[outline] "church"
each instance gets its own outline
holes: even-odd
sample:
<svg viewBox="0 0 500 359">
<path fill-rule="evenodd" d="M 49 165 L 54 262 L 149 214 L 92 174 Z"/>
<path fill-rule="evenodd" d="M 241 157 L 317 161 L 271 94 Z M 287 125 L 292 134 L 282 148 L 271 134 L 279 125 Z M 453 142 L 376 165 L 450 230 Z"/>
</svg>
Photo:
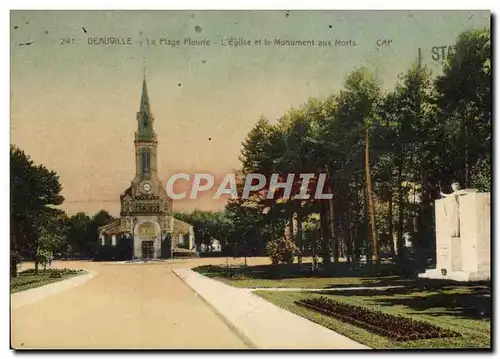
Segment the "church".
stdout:
<svg viewBox="0 0 500 359">
<path fill-rule="evenodd" d="M 139 111 L 136 116 L 137 128 L 134 141 L 135 151 L 135 174 L 130 185 L 120 197 L 121 209 L 119 218 L 99 228 L 99 235 L 102 246 L 109 245 L 116 246 L 118 240 L 126 239 L 133 243 L 132 259 L 146 259 L 169 258 L 180 252 L 195 252 L 194 234 L 193 227 L 189 224 L 173 217 L 173 206 L 172 199 L 168 197 L 157 174 L 157 162 L 158 140 L 154 128 L 154 118 L 151 111 L 146 79 L 144 75 Z"/>
</svg>

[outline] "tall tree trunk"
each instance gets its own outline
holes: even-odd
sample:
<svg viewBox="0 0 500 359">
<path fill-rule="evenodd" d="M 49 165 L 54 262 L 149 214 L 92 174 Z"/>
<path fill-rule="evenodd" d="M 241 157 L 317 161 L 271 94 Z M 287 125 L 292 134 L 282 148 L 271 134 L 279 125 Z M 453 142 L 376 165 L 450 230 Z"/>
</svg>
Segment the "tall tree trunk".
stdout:
<svg viewBox="0 0 500 359">
<path fill-rule="evenodd" d="M 312 233 L 311 244 L 312 264 L 312 268 L 313 272 L 317 270 L 316 262 L 317 248 L 317 235 L 318 235 L 317 231 L 313 231 Z"/>
<path fill-rule="evenodd" d="M 328 215 L 328 205 L 324 200 L 320 200 L 320 224 L 321 228 L 322 246 L 323 251 L 322 255 L 323 259 L 324 268 L 329 270 L 331 261 L 330 260 L 331 255 L 330 254 L 329 228 L 328 226 L 329 222 Z"/>
<path fill-rule="evenodd" d="M 18 263 L 17 262 L 15 259 L 11 259 L 10 271 L 11 279 L 13 278 L 17 278 L 18 277 L 17 268 Z"/>
<path fill-rule="evenodd" d="M 464 183 L 465 189 L 469 187 L 469 161 L 468 140 L 468 126 L 467 119 L 465 119 L 464 124 L 464 158 L 465 162 L 464 171 Z"/>
<path fill-rule="evenodd" d="M 352 236 L 353 240 L 353 250 L 355 266 L 359 264 L 360 254 L 361 254 L 360 249 L 363 245 L 363 241 L 360 237 L 359 232 L 359 228 L 361 221 L 359 220 L 362 208 L 364 208 L 364 205 L 362 205 L 360 197 L 360 185 L 359 180 L 357 172 L 354 177 L 355 177 L 355 212 L 356 214 L 355 223 L 353 223 L 353 227 L 354 235 Z"/>
<path fill-rule="evenodd" d="M 17 255 L 18 255 L 17 248 L 16 234 L 17 228 L 16 224 L 11 219 L 11 241 L 10 246 L 11 244 L 10 253 L 10 272 L 11 278 L 17 278 L 17 264 L 18 266 Z"/>
<path fill-rule="evenodd" d="M 375 223 L 375 217 L 374 202 L 371 184 L 371 177 L 369 161 L 369 129 L 368 125 L 365 125 L 365 165 L 366 185 L 366 189 L 368 201 L 368 209 L 370 225 L 371 246 L 372 256 L 372 261 L 375 261 L 378 265 L 379 261 L 378 250 Z"/>
<path fill-rule="evenodd" d="M 331 238 L 330 238 L 333 257 L 333 263 L 337 263 L 339 254 L 338 256 L 339 251 L 335 228 L 335 212 L 333 199 L 329 199 L 329 204 L 330 234 Z"/>
<path fill-rule="evenodd" d="M 398 168 L 398 186 L 397 190 L 398 196 L 398 218 L 397 237 L 396 242 L 397 240 L 397 246 L 398 262 L 401 266 L 403 263 L 403 254 L 404 240 L 403 236 L 404 228 L 404 200 L 402 184 L 403 180 L 403 154 L 401 154 L 399 159 Z"/>
<path fill-rule="evenodd" d="M 420 211 L 419 227 L 420 243 L 422 249 L 427 255 L 435 247 L 432 242 L 430 233 L 429 229 L 431 221 L 432 223 L 431 196 L 432 196 L 429 184 L 429 172 L 426 167 L 426 163 L 422 169 L 422 185 Z M 425 262 L 421 263 L 425 265 Z M 421 258 L 424 260 L 425 258 Z"/>
<path fill-rule="evenodd" d="M 303 242 L 302 237 L 303 233 L 302 228 L 302 217 L 299 212 L 298 214 L 297 212 L 297 242 L 299 251 L 298 256 L 298 263 L 301 264 L 302 264 L 303 249 Z"/>
<path fill-rule="evenodd" d="M 39 244 L 38 235 L 35 239 L 34 257 L 35 265 L 35 274 L 38 275 L 39 273 L 39 259 L 38 255 L 39 249 Z"/>
<path fill-rule="evenodd" d="M 283 227 L 284 233 L 283 231 L 284 238 L 289 239 L 287 240 L 292 240 L 291 219 L 287 217 L 285 217 L 284 224 L 284 229 Z"/>
<path fill-rule="evenodd" d="M 388 207 L 388 227 L 390 243 L 391 255 L 394 261 L 396 257 L 396 252 L 394 244 L 394 238 L 393 217 L 393 193 L 392 184 L 390 188 L 390 193 Z"/>
<path fill-rule="evenodd" d="M 460 166 L 463 166 L 458 173 L 459 177 L 457 180 L 461 183 L 459 184 L 467 188 L 469 185 L 469 156 L 468 141 L 468 137 L 467 114 L 460 119 L 459 137 L 458 135 L 459 140 L 463 145 L 459 147 L 458 152 L 458 157 L 460 160 Z"/>
<path fill-rule="evenodd" d="M 333 254 L 333 261 L 334 263 L 338 262 L 338 244 L 336 239 L 335 226 L 335 213 L 333 197 L 329 199 L 328 206 L 330 207 L 328 208 L 330 225 L 329 224 L 330 230 L 330 235 L 331 247 Z M 334 186 L 333 179 L 330 175 L 329 169 L 327 165 L 325 165 L 325 170 L 327 175 L 329 186 L 330 192 L 333 196 L 334 192 Z"/>
<path fill-rule="evenodd" d="M 346 232 L 347 239 L 346 244 L 346 252 L 347 262 L 351 264 L 354 260 L 354 247 L 352 231 L 351 210 L 350 208 L 347 208 L 347 214 L 348 215 L 344 216 L 346 223 L 345 221 L 344 225 Z"/>
</svg>

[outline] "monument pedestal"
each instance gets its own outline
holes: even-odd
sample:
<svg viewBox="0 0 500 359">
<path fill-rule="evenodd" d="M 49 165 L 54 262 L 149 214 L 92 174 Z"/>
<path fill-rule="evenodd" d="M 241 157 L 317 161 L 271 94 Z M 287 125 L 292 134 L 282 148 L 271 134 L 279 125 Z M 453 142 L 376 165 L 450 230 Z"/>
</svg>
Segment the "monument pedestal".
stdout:
<svg viewBox="0 0 500 359">
<path fill-rule="evenodd" d="M 464 281 L 475 281 L 490 280 L 490 271 L 467 272 L 462 270 L 453 272 L 449 272 L 445 275 L 443 275 L 441 270 L 435 269 L 430 269 L 425 271 L 425 273 L 419 274 L 419 278 L 443 279 L 447 280 Z"/>
<path fill-rule="evenodd" d="M 456 204 L 456 199 L 451 196 L 435 201 L 436 221 L 436 249 L 437 253 L 436 268 L 428 270 L 418 276 L 422 278 L 431 278 L 448 279 L 460 281 L 490 280 L 490 193 L 466 192 L 458 197 L 458 214 L 460 229 L 459 237 L 453 236 L 454 223 L 451 221 L 453 210 L 452 206 Z"/>
</svg>

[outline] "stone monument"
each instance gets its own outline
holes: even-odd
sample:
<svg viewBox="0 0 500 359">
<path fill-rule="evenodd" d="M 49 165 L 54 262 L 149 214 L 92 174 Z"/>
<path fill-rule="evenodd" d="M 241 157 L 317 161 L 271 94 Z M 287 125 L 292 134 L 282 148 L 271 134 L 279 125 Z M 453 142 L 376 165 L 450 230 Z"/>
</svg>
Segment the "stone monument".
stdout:
<svg viewBox="0 0 500 359">
<path fill-rule="evenodd" d="M 443 198 L 435 201 L 436 235 L 436 268 L 428 270 L 418 276 L 424 278 L 437 278 L 461 281 L 490 280 L 490 193 L 480 193 L 473 189 L 460 189 L 458 183 L 452 183 L 453 192 L 449 194 L 440 193 Z"/>
</svg>

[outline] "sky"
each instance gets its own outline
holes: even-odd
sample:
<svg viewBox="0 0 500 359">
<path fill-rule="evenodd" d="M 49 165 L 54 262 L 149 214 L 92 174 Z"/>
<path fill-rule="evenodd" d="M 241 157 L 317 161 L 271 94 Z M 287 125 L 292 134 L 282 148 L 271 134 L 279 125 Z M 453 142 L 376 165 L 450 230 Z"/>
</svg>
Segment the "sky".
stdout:
<svg viewBox="0 0 500 359">
<path fill-rule="evenodd" d="M 59 174 L 66 203 L 60 206 L 71 215 L 81 211 L 92 214 L 103 208 L 116 216 L 120 211 L 119 195 L 128 187 L 135 173 L 134 136 L 145 67 L 151 105 L 158 137 L 158 174 L 163 183 L 174 173 L 210 173 L 219 178 L 240 168 L 239 156 L 242 141 L 262 115 L 273 122 L 290 108 L 299 106 L 310 97 L 323 97 L 340 91 L 347 75 L 358 67 L 366 66 L 376 73 L 386 91 L 393 89 L 399 76 L 416 62 L 419 47 L 422 52 L 422 62 L 436 74 L 442 70 L 442 59 L 433 59 L 433 47 L 453 45 L 460 33 L 467 30 L 490 27 L 490 11 L 140 11 L 73 11 L 11 11 L 11 143 L 21 148 L 38 164 L 42 164 Z M 181 211 L 222 209 L 226 200 L 214 200 L 208 195 L 193 199 L 174 201 L 174 209 Z M 277 46 L 274 40 L 314 40 L 316 46 Z M 94 39 L 110 37 L 132 44 L 94 45 Z M 251 41 L 251 46 L 226 46 L 231 38 Z M 208 46 L 185 46 L 185 39 L 211 42 Z M 159 45 L 160 39 L 180 42 L 179 46 Z M 335 40 L 349 42 L 355 46 L 335 46 Z M 319 41 L 330 42 L 332 46 L 318 46 Z"/>
</svg>

